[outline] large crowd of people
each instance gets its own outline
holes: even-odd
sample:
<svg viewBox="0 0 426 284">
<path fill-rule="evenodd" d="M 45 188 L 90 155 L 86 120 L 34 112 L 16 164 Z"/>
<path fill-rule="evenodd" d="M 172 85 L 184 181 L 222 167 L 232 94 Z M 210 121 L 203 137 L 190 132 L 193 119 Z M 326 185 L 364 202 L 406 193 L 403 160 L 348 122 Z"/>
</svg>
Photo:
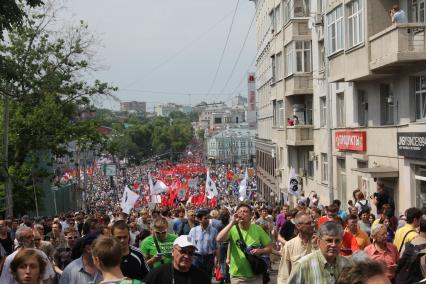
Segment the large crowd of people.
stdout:
<svg viewBox="0 0 426 284">
<path fill-rule="evenodd" d="M 95 171 L 91 179 L 91 185 L 85 196 L 85 210 L 37 218 L 25 215 L 18 219 L 0 220 L 0 283 L 58 283 L 62 284 L 109 283 L 213 283 L 270 283 L 270 273 L 275 270 L 278 283 L 416 283 L 426 278 L 426 208 L 408 208 L 402 216 L 395 216 L 395 205 L 381 183 L 377 182 L 377 191 L 370 200 L 361 190 L 355 190 L 346 210 L 338 199 L 324 206 L 315 194 L 307 198 L 302 195 L 294 207 L 287 204 L 269 204 L 256 194 L 256 184 L 252 170 L 246 175 L 246 169 L 221 165 L 211 166 L 208 172 L 199 149 L 193 146 L 182 159 L 174 163 L 167 161 L 153 161 L 140 166 L 125 166 L 112 181 L 100 171 Z M 130 213 L 124 212 L 120 205 L 125 186 L 140 196 Z M 161 180 L 170 189 L 155 196 L 149 195 L 153 181 Z M 207 174 L 214 182 L 218 192 L 207 198 L 206 182 Z M 247 186 L 243 197 L 240 184 L 243 179 Z"/>
</svg>

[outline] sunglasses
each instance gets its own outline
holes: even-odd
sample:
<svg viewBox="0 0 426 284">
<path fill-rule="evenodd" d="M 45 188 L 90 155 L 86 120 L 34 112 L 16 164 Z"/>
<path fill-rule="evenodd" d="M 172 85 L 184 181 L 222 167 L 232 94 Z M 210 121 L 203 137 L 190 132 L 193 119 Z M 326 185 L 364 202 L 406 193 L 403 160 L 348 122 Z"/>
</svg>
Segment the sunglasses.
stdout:
<svg viewBox="0 0 426 284">
<path fill-rule="evenodd" d="M 157 231 L 154 233 L 159 234 L 165 234 L 168 232 L 166 231 Z"/>
<path fill-rule="evenodd" d="M 79 237 L 76 236 L 72 236 L 74 237 L 67 237 L 67 239 L 77 239 Z"/>
<path fill-rule="evenodd" d="M 182 249 L 176 248 L 176 249 L 180 254 L 184 254 L 185 255 L 190 256 L 190 257 L 195 255 L 195 251 L 191 249 Z"/>
</svg>

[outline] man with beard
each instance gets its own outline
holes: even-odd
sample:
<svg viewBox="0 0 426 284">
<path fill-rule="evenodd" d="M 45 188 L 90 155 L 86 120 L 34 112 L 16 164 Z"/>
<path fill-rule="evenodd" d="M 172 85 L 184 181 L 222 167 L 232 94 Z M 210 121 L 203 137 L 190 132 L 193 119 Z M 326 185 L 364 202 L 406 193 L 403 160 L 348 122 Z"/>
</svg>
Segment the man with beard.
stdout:
<svg viewBox="0 0 426 284">
<path fill-rule="evenodd" d="M 343 229 L 341 225 L 332 221 L 327 221 L 321 225 L 318 232 L 319 243 L 319 249 L 303 257 L 297 261 L 290 275 L 288 282 L 290 284 L 296 284 L 310 283 L 323 284 L 336 283 L 343 269 L 348 266 L 352 265 L 352 261 L 340 255 L 339 254 L 342 243 Z"/>
<path fill-rule="evenodd" d="M 165 264 L 151 271 L 144 280 L 144 283 L 149 284 L 168 284 L 172 283 L 176 284 L 199 283 L 208 283 L 210 280 L 204 272 L 192 265 L 193 258 L 197 249 L 196 245 L 193 243 L 191 238 L 187 235 L 182 235 L 175 240 L 173 244 L 172 254 L 173 260 L 171 264 Z"/>
</svg>

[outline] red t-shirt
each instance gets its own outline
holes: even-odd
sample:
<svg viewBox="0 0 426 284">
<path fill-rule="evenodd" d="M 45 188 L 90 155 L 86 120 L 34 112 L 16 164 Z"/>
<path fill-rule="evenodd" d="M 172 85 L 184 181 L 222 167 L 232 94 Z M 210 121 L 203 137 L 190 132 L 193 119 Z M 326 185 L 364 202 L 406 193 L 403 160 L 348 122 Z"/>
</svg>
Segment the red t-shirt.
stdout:
<svg viewBox="0 0 426 284">
<path fill-rule="evenodd" d="M 345 231 L 343 235 L 342 242 L 341 250 L 340 254 L 346 256 L 352 255 L 354 253 L 359 249 L 359 247 L 355 237 L 353 234 L 347 231 Z"/>
</svg>

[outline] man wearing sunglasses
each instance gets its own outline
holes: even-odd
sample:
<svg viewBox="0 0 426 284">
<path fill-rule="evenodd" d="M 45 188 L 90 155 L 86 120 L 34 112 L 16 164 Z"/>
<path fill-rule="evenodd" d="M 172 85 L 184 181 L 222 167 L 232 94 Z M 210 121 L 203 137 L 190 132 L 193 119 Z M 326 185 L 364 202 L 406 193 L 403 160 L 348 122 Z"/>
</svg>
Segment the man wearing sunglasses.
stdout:
<svg viewBox="0 0 426 284">
<path fill-rule="evenodd" d="M 149 284 L 183 284 L 194 283 L 201 284 L 208 283 L 210 280 L 206 273 L 191 264 L 192 263 L 197 247 L 193 242 L 191 237 L 187 235 L 182 235 L 176 239 L 173 243 L 172 253 L 173 259 L 172 263 L 163 265 L 151 271 L 144 280 L 144 283 Z"/>
<path fill-rule="evenodd" d="M 56 273 L 60 275 L 62 274 L 62 272 L 69 263 L 71 263 L 72 259 L 72 250 L 74 247 L 78 238 L 77 235 L 77 231 L 70 227 L 64 230 L 65 245 L 57 248 L 54 255 L 54 268 Z"/>
<path fill-rule="evenodd" d="M 151 229 L 152 235 L 144 239 L 140 247 L 141 250 L 145 257 L 146 261 L 148 265 L 155 268 L 160 266 L 163 264 L 172 263 L 172 255 L 171 253 L 174 241 L 177 237 L 176 235 L 168 233 L 168 229 L 169 225 L 167 219 L 159 217 L 152 222 Z"/>
</svg>

